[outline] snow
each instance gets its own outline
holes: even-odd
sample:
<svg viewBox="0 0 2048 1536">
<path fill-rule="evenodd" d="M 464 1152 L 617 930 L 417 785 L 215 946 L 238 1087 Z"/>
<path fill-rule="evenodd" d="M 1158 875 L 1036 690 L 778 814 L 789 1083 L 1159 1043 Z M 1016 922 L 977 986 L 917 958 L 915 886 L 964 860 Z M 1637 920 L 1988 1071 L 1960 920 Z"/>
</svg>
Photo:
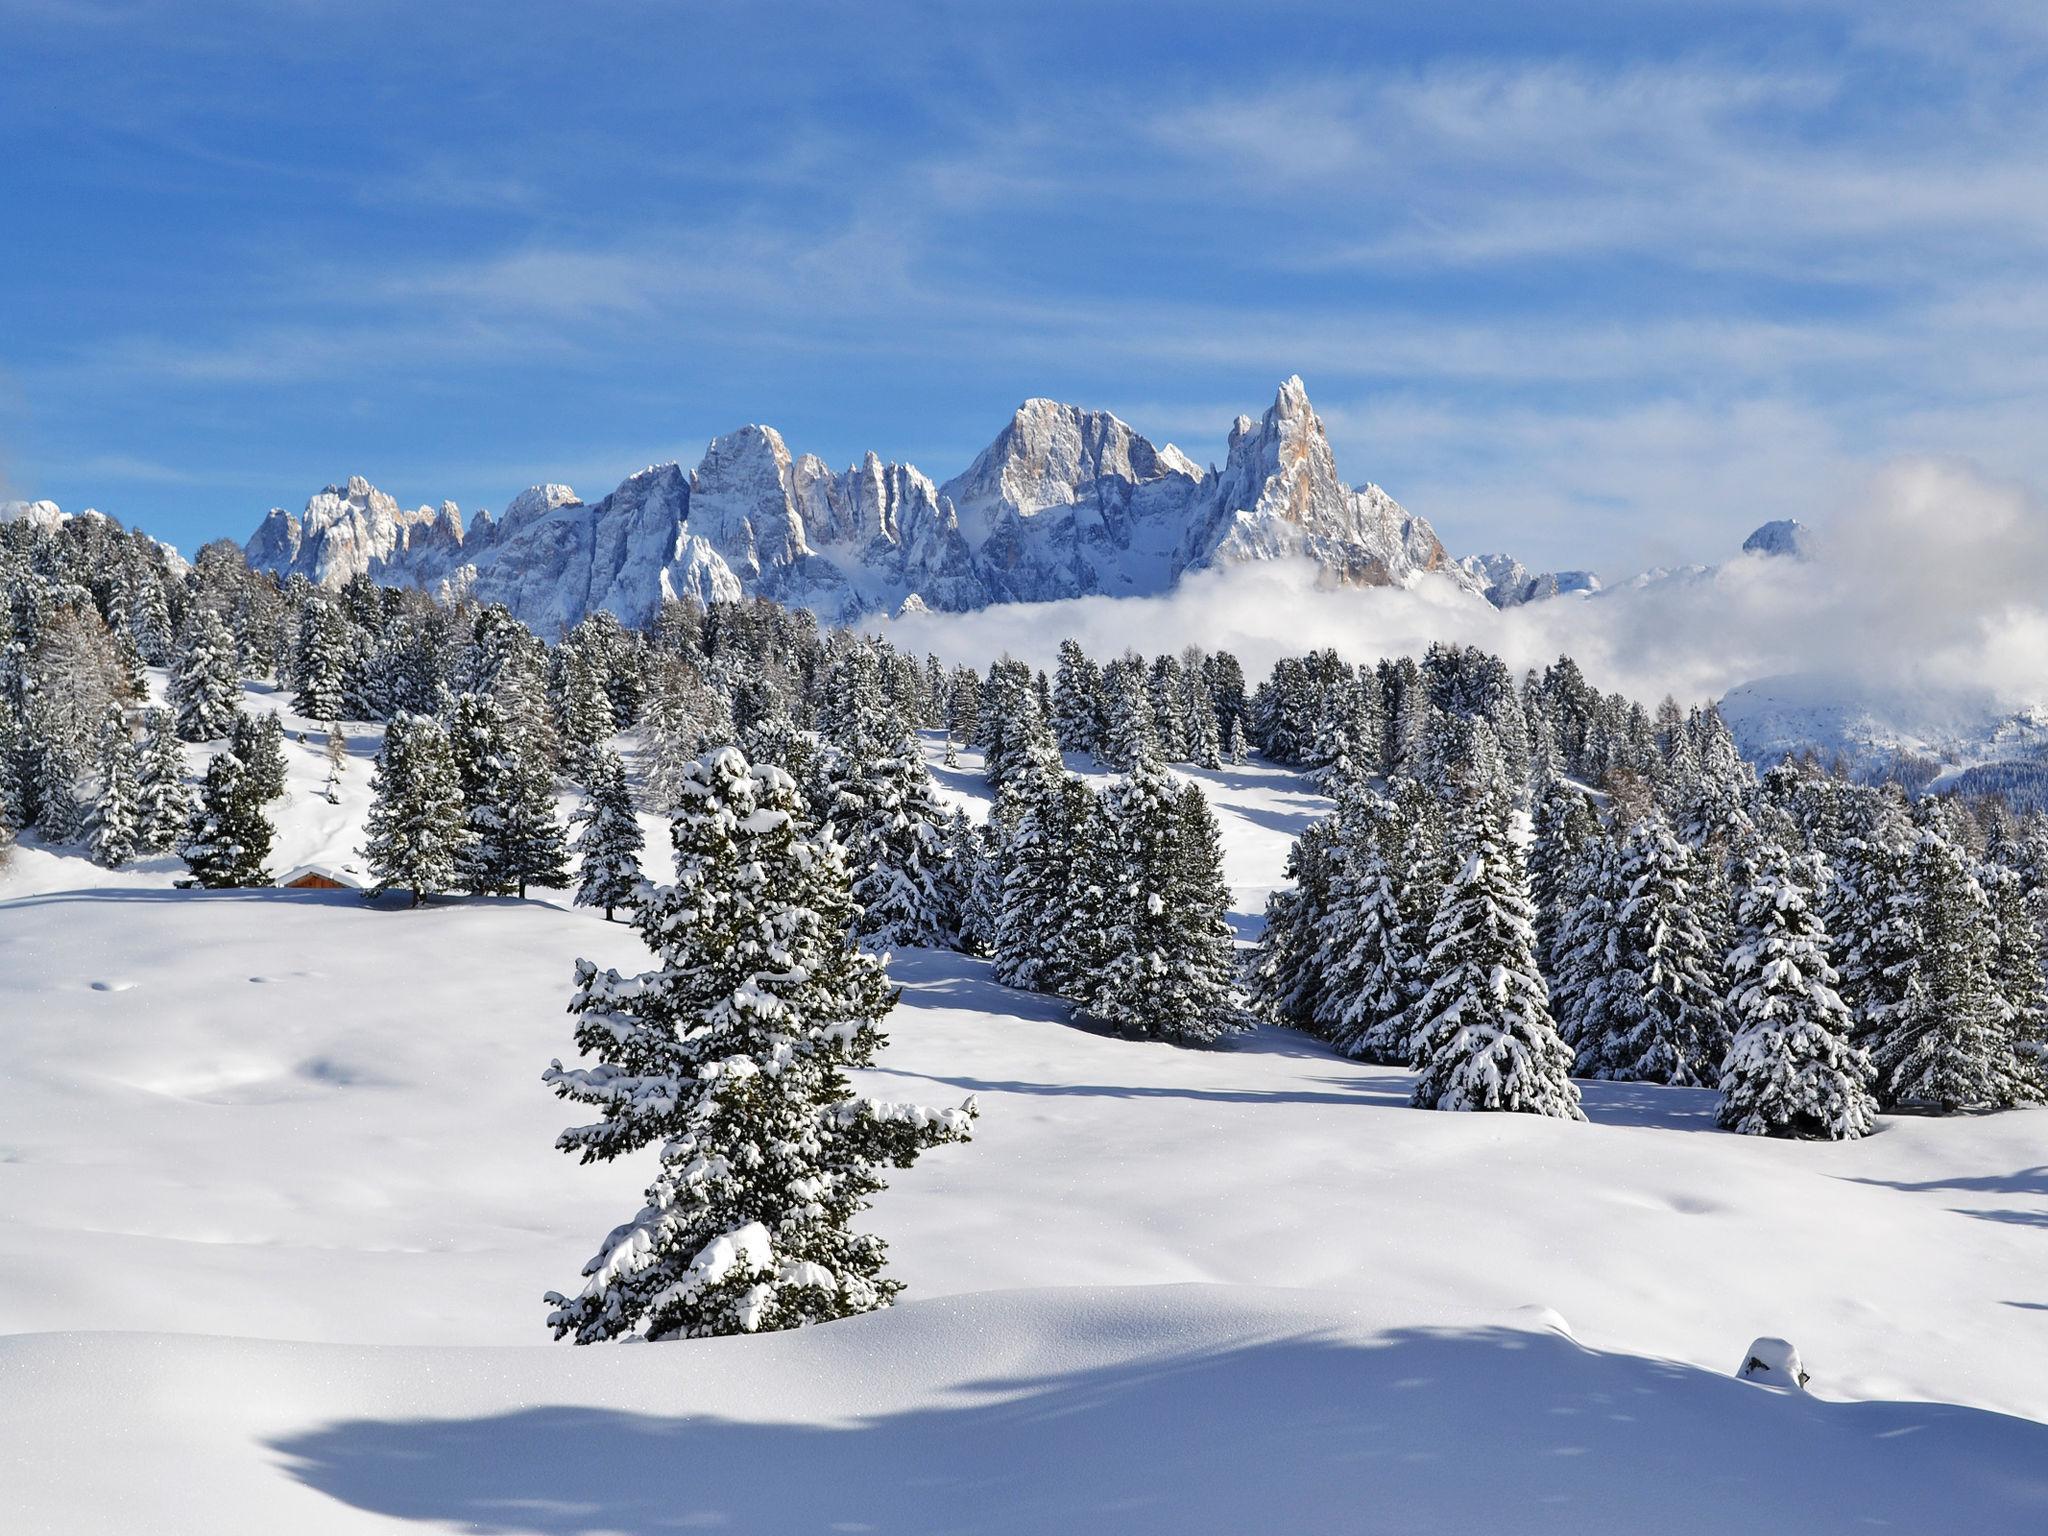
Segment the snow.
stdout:
<svg viewBox="0 0 2048 1536">
<path fill-rule="evenodd" d="M 1587 1122 L 1409 1110 L 1411 1074 L 1347 1061 L 1272 1027 L 1209 1051 L 1113 1038 L 1070 1023 L 1058 1002 L 998 987 L 980 960 L 904 950 L 890 1044 L 856 1087 L 881 1102 L 979 1103 L 973 1141 L 898 1174 L 869 1217 L 908 1293 L 891 1312 L 796 1333 L 621 1350 L 546 1343 L 544 1291 L 567 1287 L 653 1164 L 579 1165 L 551 1145 L 571 1116 L 539 1079 L 568 1048 L 573 961 L 642 968 L 638 938 L 554 893 L 403 908 L 338 891 L 174 891 L 175 860 L 114 874 L 30 844 L 0 878 L 0 1475 L 9 1532 L 487 1530 L 1471 1531 L 2048 1529 L 2047 1110 L 1949 1118 L 1885 1117 L 1865 1141 L 1794 1144 L 1715 1131 L 1710 1091 L 1584 1083 Z M 1251 937 L 1292 837 L 1326 806 L 1300 776 L 1254 764 L 1191 774 L 1217 806 L 1240 937 Z M 318 799 L 323 733 L 287 716 L 291 788 L 273 868 L 353 859 L 376 732 L 356 731 L 340 806 Z M 1794 1338 L 1814 1379 L 1806 1393 L 1759 1393 L 1733 1375 L 1745 1341 Z M 941 783 L 955 803 L 985 806 L 972 752 Z M 667 838 L 649 821 L 650 876 L 663 879 Z"/>
</svg>

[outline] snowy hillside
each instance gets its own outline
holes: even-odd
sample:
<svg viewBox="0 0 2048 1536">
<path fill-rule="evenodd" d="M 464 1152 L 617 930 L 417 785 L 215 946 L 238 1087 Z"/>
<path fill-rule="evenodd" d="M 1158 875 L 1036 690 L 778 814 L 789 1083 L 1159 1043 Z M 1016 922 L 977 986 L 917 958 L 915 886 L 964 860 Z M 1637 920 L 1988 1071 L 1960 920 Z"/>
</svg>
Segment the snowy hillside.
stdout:
<svg viewBox="0 0 2048 1536">
<path fill-rule="evenodd" d="M 1237 418 L 1223 469 L 1206 473 L 1170 444 L 1157 447 L 1112 414 L 1030 399 L 965 471 L 940 487 L 913 466 L 867 458 L 842 472 L 790 450 L 775 429 L 752 425 L 713 440 L 693 472 L 673 463 L 643 470 L 593 506 L 562 485 L 529 488 L 496 519 L 485 513 L 467 527 L 453 503 L 407 511 L 360 476 L 316 494 L 298 516 L 275 508 L 246 545 L 251 566 L 335 586 L 362 574 L 387 584 L 434 588 L 445 582 L 506 606 L 546 636 L 601 608 L 642 624 L 665 597 L 768 597 L 838 622 L 897 609 L 912 596 L 931 609 L 964 612 L 996 602 L 1165 592 L 1186 571 L 1247 561 L 1307 557 L 1339 585 L 1400 585 L 1433 570 L 1477 591 L 1474 578 L 1452 563 L 1430 527 L 1374 485 L 1346 486 L 1300 378 L 1287 379 L 1262 419 Z"/>
<path fill-rule="evenodd" d="M 566 1005 L 576 956 L 627 967 L 643 952 L 631 931 L 541 891 L 533 901 L 447 899 L 415 912 L 336 891 L 173 891 L 171 861 L 116 875 L 27 843 L 0 881 L 0 1432 L 9 1532 L 868 1530 L 1017 1532 L 1959 1530 L 2032 1533 L 2048 1527 L 2048 1294 L 2042 1287 L 2048 1109 L 1947 1118 L 1886 1117 L 1866 1141 L 1798 1144 L 1718 1133 L 1703 1091 L 1585 1083 L 1587 1123 L 1408 1109 L 1409 1073 L 1344 1060 L 1271 1026 L 1215 1051 L 1112 1038 L 1068 1023 L 1057 1001 L 996 986 L 982 961 L 924 950 L 896 957 L 903 996 L 870 1088 L 939 1105 L 979 1096 L 975 1137 L 901 1174 L 870 1216 L 909 1292 L 890 1312 L 787 1335 L 589 1351 L 544 1342 L 542 1292 L 565 1284 L 646 1177 L 644 1165 L 579 1167 L 550 1144 L 571 1117 L 538 1080 L 571 1047 Z M 1221 820 L 1239 936 L 1253 934 L 1293 837 L 1327 807 L 1300 776 L 1257 764 L 1195 773 Z M 338 806 L 320 800 L 320 733 L 290 717 L 291 786 L 274 865 L 347 862 L 360 837 L 375 728 L 359 728 Z M 1815 1376 L 1811 1395 L 1781 1395 L 1730 1379 L 1752 1338 L 1789 1336 Z M 944 794 L 985 807 L 977 756 L 948 769 L 926 742 Z"/>
</svg>

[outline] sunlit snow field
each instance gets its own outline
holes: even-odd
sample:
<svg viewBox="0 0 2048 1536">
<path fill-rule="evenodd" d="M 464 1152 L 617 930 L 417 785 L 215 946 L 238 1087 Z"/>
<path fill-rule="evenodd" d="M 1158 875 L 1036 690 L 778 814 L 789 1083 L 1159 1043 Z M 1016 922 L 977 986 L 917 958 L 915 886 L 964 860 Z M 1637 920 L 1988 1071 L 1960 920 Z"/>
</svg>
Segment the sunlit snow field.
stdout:
<svg viewBox="0 0 2048 1536">
<path fill-rule="evenodd" d="M 544 891 L 533 901 L 444 900 L 416 912 L 338 892 L 176 892 L 174 860 L 119 875 L 28 845 L 0 883 L 0 1529 L 11 1531 L 1383 1531 L 2048 1530 L 2048 1110 L 1945 1120 L 1891 1117 L 1864 1143 L 1797 1145 L 1718 1133 L 1707 1092 L 1586 1084 L 1587 1123 L 1410 1111 L 1406 1073 L 1350 1063 L 1276 1028 L 1210 1052 L 1113 1039 L 1069 1023 L 1057 1002 L 996 987 L 982 962 L 924 951 L 896 957 L 904 997 L 870 1088 L 931 1103 L 980 1098 L 976 1138 L 901 1173 L 871 1215 L 909 1292 L 892 1312 L 789 1336 L 584 1351 L 547 1342 L 541 1293 L 571 1284 L 601 1235 L 638 1204 L 641 1166 L 578 1167 L 550 1144 L 572 1117 L 539 1083 L 549 1058 L 571 1052 L 565 1009 L 576 956 L 629 968 L 643 955 L 633 934 Z M 1241 936 L 1250 937 L 1292 839 L 1323 805 L 1300 777 L 1257 765 L 1199 774 L 1223 825 Z M 340 806 L 325 804 L 317 731 L 294 755 L 275 868 L 355 861 L 375 734 L 359 734 Z M 1757 1334 L 1791 1337 L 1815 1378 L 1810 1396 L 1783 1396 L 1730 1379 Z M 964 803 L 985 798 L 974 755 L 948 770 L 932 748 L 941 788 Z"/>
</svg>

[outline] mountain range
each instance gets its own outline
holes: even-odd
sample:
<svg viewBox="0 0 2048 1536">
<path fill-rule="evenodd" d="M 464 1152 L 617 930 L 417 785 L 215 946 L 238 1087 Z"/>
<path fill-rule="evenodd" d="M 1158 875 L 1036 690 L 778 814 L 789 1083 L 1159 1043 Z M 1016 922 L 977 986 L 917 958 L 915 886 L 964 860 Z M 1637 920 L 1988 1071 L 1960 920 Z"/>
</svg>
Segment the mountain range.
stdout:
<svg viewBox="0 0 2048 1536">
<path fill-rule="evenodd" d="M 1431 571 L 1502 603 L 1598 584 L 1582 573 L 1538 577 L 1502 556 L 1454 562 L 1430 526 L 1374 484 L 1346 485 L 1300 378 L 1285 380 L 1263 417 L 1235 420 L 1223 467 L 1202 469 L 1171 444 L 1156 445 L 1112 414 L 1043 399 L 1029 399 L 965 470 L 940 485 L 914 466 L 867 457 L 839 472 L 814 455 L 794 455 L 776 430 L 754 424 L 714 439 L 692 471 L 672 462 L 643 469 L 592 505 L 561 484 L 526 489 L 496 518 L 486 512 L 467 525 L 453 502 L 408 511 L 359 476 L 320 491 L 298 515 L 274 508 L 245 546 L 251 565 L 334 587 L 362 574 L 384 583 L 455 589 L 505 605 L 544 635 L 601 608 L 639 624 L 667 597 L 766 597 L 841 623 L 911 604 L 947 611 L 1087 595 L 1149 595 L 1169 590 L 1186 571 L 1241 562 L 1305 556 L 1340 586 L 1404 585 Z"/>
</svg>

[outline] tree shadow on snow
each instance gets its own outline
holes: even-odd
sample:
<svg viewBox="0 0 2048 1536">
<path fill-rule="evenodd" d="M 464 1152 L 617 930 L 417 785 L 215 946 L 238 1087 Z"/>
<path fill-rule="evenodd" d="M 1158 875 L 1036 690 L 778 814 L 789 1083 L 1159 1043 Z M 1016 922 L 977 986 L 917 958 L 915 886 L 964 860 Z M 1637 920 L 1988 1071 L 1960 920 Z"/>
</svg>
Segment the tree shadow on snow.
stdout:
<svg viewBox="0 0 2048 1536">
<path fill-rule="evenodd" d="M 424 1525 L 512 1536 L 717 1529 L 724 1532 L 1114 1533 L 1118 1536 L 1406 1531 L 1847 1533 L 1872 1527 L 2033 1534 L 2048 1526 L 2048 1426 L 1966 1407 L 1899 1403 L 1830 1404 L 1666 1362 L 1586 1351 L 1562 1336 L 1500 1330 L 1399 1332 L 1374 1345 L 1300 1337 L 1031 1380 L 963 1383 L 929 1406 L 831 1424 L 757 1423 L 557 1404 L 468 1419 L 366 1419 L 336 1423 L 271 1442 L 292 1478 L 356 1510 Z M 677 1383 L 688 1382 L 690 1344 L 672 1344 Z"/>
<path fill-rule="evenodd" d="M 1967 1192 L 2048 1197 L 2048 1165 L 2041 1165 L 2004 1175 L 1972 1175 L 1917 1181 L 1890 1180 L 1871 1177 L 1847 1177 L 1846 1181 L 1908 1192 Z"/>
</svg>

